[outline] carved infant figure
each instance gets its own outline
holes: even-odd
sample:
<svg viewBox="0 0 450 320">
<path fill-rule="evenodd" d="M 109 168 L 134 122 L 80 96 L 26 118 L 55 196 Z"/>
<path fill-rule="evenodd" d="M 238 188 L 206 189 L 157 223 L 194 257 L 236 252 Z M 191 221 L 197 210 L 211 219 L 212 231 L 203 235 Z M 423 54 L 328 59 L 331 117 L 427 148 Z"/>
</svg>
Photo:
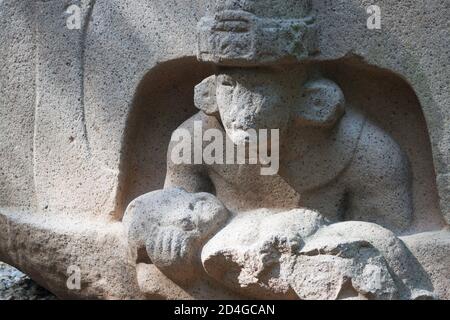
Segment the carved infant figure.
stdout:
<svg viewBox="0 0 450 320">
<path fill-rule="evenodd" d="M 173 163 L 171 154 L 178 141 L 172 141 L 168 151 L 167 172 L 164 189 L 141 196 L 130 204 L 125 215 L 130 247 L 137 261 L 143 253 L 169 278 L 184 286 L 200 278 L 211 278 L 237 294 L 258 298 L 342 299 L 346 298 L 411 299 L 430 297 L 430 285 L 424 272 L 392 230 L 398 234 L 410 226 L 413 210 L 408 159 L 392 137 L 346 102 L 341 88 L 332 81 L 309 73 L 304 65 L 284 64 L 292 59 L 302 60 L 312 49 L 309 30 L 313 29 L 308 15 L 309 1 L 292 0 L 273 7 L 275 15 L 284 10 L 300 10 L 301 19 L 280 20 L 255 17 L 259 5 L 257 1 L 223 1 L 216 16 L 200 22 L 199 59 L 218 64 L 217 72 L 196 86 L 194 101 L 200 111 L 179 127 L 194 136 L 196 124 L 200 123 L 202 130 L 217 129 L 237 147 L 249 143 L 249 129 L 279 129 L 279 172 L 275 175 L 260 175 L 261 164 L 197 163 Z M 272 31 L 279 35 L 277 41 L 286 41 L 286 46 L 273 42 Z M 292 46 L 292 38 L 303 38 L 302 46 Z M 245 45 L 249 39 L 255 40 L 250 47 Z M 270 15 L 270 6 L 261 11 Z"/>
</svg>

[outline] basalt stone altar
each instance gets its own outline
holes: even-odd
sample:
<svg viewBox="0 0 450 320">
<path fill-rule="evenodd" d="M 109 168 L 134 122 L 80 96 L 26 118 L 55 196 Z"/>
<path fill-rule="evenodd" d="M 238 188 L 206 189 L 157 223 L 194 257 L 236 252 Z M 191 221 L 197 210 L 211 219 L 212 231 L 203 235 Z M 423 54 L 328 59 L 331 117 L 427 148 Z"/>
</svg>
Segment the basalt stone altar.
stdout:
<svg viewBox="0 0 450 320">
<path fill-rule="evenodd" d="M 60 298 L 125 299 L 391 299 L 450 299 L 450 25 L 450 2 L 443 0 L 370 1 L 272 0 L 134 0 L 27 1 L 5 0 L 0 3 L 0 75 L 0 260 L 16 267 Z"/>
</svg>

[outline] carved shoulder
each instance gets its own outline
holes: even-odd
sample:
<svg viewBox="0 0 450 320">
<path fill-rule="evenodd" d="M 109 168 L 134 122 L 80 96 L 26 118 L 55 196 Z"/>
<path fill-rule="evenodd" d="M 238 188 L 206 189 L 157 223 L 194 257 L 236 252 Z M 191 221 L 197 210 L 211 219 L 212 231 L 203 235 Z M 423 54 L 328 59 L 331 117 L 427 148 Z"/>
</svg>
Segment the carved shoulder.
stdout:
<svg viewBox="0 0 450 320">
<path fill-rule="evenodd" d="M 394 187 L 399 184 L 409 183 L 410 174 L 408 158 L 399 145 L 389 134 L 368 120 L 361 133 L 361 136 L 353 158 L 352 163 L 347 173 L 348 178 L 353 183 L 361 182 L 367 185 L 380 186 L 389 186 Z"/>
<path fill-rule="evenodd" d="M 344 175 L 344 179 L 349 198 L 346 220 L 359 220 L 377 223 L 392 230 L 401 231 L 407 229 L 411 223 L 413 210 L 411 186 L 411 175 L 408 158 L 399 145 L 391 136 L 373 123 L 367 122 L 362 132 L 358 146 L 351 164 Z"/>
<path fill-rule="evenodd" d="M 198 112 L 178 127 L 172 134 L 171 141 L 169 144 L 167 155 L 167 170 L 164 188 L 175 187 L 180 187 L 189 192 L 207 192 L 214 193 L 214 187 L 209 177 L 206 166 L 202 164 L 195 164 L 193 152 L 194 148 L 194 141 L 195 127 L 198 126 L 203 131 L 216 125 L 217 120 L 214 117 L 208 116 L 202 112 Z M 177 160 L 180 160 L 179 155 L 180 151 L 183 155 L 184 161 L 174 161 L 174 155 L 177 154 Z"/>
</svg>

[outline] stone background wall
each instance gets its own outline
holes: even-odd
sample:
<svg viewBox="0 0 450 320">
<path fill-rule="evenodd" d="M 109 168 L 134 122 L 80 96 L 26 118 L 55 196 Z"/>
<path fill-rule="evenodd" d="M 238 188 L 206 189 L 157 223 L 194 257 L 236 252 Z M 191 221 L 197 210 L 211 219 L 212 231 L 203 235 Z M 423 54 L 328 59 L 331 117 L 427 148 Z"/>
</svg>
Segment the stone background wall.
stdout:
<svg viewBox="0 0 450 320">
<path fill-rule="evenodd" d="M 197 21 L 212 8 L 212 1 L 172 0 L 35 0 L 2 0 L 0 7 L 0 259 L 23 268 L 42 284 L 63 296 L 67 294 L 60 286 L 66 267 L 83 255 L 92 263 L 93 272 L 88 276 L 88 286 L 83 296 L 126 297 L 138 295 L 135 284 L 119 290 L 120 282 L 132 279 L 134 271 L 125 262 L 110 266 L 107 276 L 94 273 L 96 266 L 108 263 L 112 256 L 125 260 L 126 250 L 119 223 L 108 224 L 104 221 L 119 221 L 128 202 L 138 195 L 162 187 L 165 163 L 165 150 L 172 130 L 195 111 L 192 101 L 193 85 L 212 72 L 212 67 L 198 63 L 195 58 L 195 29 Z M 422 109 L 425 121 L 421 129 L 428 129 L 429 138 L 421 134 L 427 161 L 433 156 L 438 193 L 434 192 L 434 181 L 429 181 L 422 186 L 424 191 L 430 184 L 430 205 L 421 207 L 422 212 L 430 211 L 433 216 L 441 214 L 450 220 L 450 71 L 448 63 L 450 59 L 450 2 L 446 0 L 380 0 L 375 2 L 382 8 L 382 30 L 368 30 L 366 26 L 367 14 L 365 8 L 374 2 L 367 0 L 315 0 L 314 5 L 321 30 L 319 61 L 325 61 L 323 69 L 336 74 L 333 62 L 377 70 L 367 72 L 368 78 L 378 77 L 380 82 L 386 73 L 408 93 Z M 78 4 L 82 10 L 82 26 L 80 30 L 70 30 L 66 27 L 67 9 L 71 4 Z M 392 125 L 409 127 L 411 118 L 403 124 L 398 116 Z M 53 238 L 45 253 L 39 249 L 40 244 L 49 242 Z M 118 247 L 114 256 L 105 249 L 112 246 Z M 428 167 L 427 177 L 434 177 L 433 168 Z M 372 105 L 370 112 L 377 118 L 376 105 Z M 114 283 L 107 282 L 108 277 L 121 280 Z M 448 247 L 446 238 L 441 242 Z M 56 235 L 49 235 L 50 228 Z"/>
</svg>

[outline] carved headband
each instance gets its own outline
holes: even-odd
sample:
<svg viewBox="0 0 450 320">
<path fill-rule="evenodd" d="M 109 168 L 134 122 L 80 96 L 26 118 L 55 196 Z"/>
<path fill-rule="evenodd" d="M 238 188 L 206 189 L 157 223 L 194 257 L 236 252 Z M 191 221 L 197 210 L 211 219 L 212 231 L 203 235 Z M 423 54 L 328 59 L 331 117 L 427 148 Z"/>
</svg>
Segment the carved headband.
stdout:
<svg viewBox="0 0 450 320">
<path fill-rule="evenodd" d="M 200 61 L 211 62 L 222 65 L 235 66 L 246 66 L 272 64 L 282 64 L 297 63 L 306 59 L 317 52 L 317 34 L 313 17 L 307 17 L 300 19 L 283 19 L 261 18 L 249 12 L 241 10 L 224 10 L 216 13 L 214 17 L 203 17 L 198 24 L 198 49 L 197 56 Z"/>
</svg>

